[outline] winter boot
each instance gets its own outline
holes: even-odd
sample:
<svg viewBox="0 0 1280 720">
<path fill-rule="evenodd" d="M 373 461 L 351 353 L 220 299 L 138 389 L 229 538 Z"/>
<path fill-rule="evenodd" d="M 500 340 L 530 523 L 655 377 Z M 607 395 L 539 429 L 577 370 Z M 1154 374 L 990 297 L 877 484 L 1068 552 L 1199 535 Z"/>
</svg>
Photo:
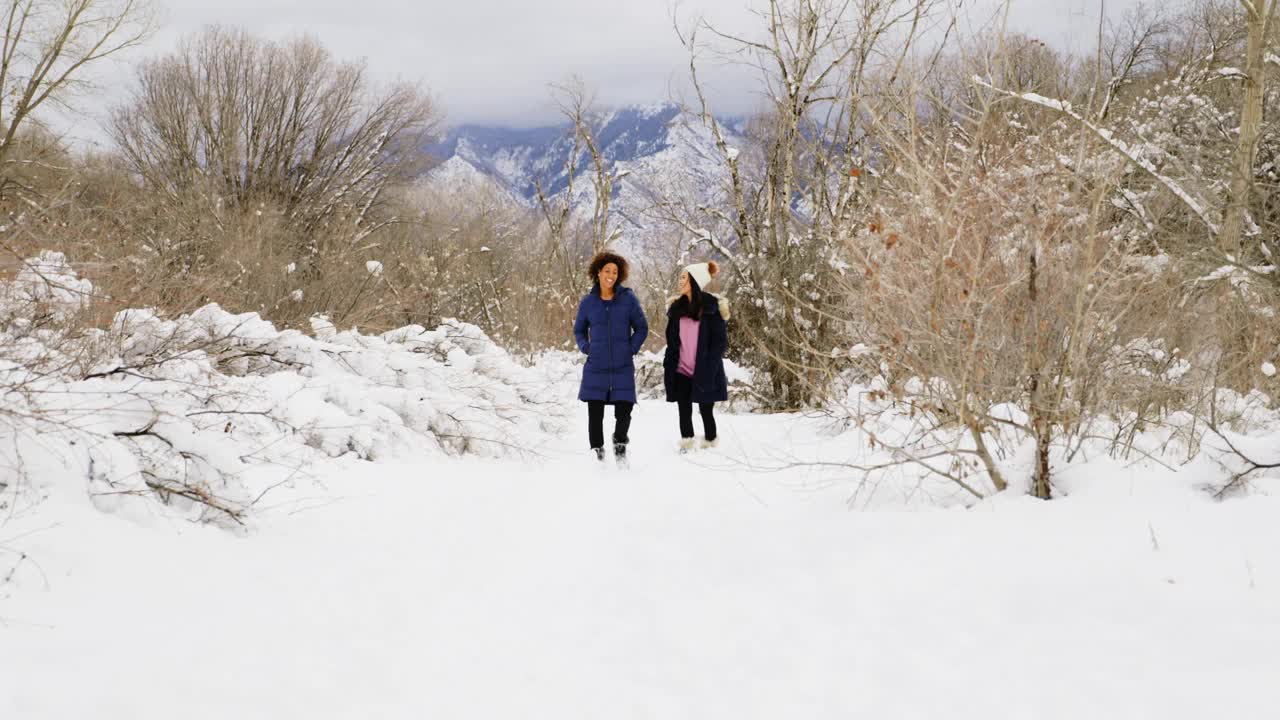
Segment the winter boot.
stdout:
<svg viewBox="0 0 1280 720">
<path fill-rule="evenodd" d="M 694 449 L 694 438 L 682 438 L 679 444 L 679 452 L 682 454 L 686 454 Z"/>
<path fill-rule="evenodd" d="M 614 442 L 613 448 L 616 465 L 621 468 L 628 468 L 629 466 L 627 455 L 627 443 Z"/>
<path fill-rule="evenodd" d="M 718 438 L 707 439 L 703 438 L 698 445 L 702 449 L 710 449 L 718 447 Z"/>
<path fill-rule="evenodd" d="M 592 451 L 596 459 L 601 462 L 604 462 L 605 458 L 605 452 L 603 447 L 594 447 Z"/>
</svg>

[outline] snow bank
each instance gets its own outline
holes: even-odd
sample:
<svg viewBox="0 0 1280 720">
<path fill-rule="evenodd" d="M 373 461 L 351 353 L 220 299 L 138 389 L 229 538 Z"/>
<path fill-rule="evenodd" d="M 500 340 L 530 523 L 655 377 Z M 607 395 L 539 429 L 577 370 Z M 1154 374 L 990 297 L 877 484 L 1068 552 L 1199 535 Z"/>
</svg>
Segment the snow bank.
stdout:
<svg viewBox="0 0 1280 720">
<path fill-rule="evenodd" d="M 23 507 L 56 493 L 79 493 L 102 510 L 121 511 L 160 499 L 190 518 L 241 525 L 269 488 L 302 477 L 313 460 L 346 456 L 362 460 L 471 454 L 483 456 L 531 455 L 563 428 L 563 412 L 552 379 L 519 365 L 474 326 L 452 320 L 433 330 L 411 325 L 376 336 L 340 331 L 322 317 L 313 322 L 316 337 L 277 328 L 254 313 L 232 314 L 213 304 L 172 320 L 144 308 L 121 311 L 106 329 L 79 329 L 71 319 L 93 292 L 91 283 L 77 277 L 59 253 L 43 253 L 0 287 L 0 385 L 7 390 L 0 399 L 0 464 L 7 474 L 0 485 Z"/>
<path fill-rule="evenodd" d="M 850 504 L 858 507 L 906 504 L 927 507 L 976 506 L 977 495 L 983 498 L 1015 498 L 1029 494 L 1036 465 L 1036 444 L 1027 430 L 1030 422 L 1025 409 L 1012 403 L 991 406 L 983 413 L 992 420 L 981 433 L 995 467 L 1008 483 L 1007 493 L 1000 493 L 976 453 L 976 441 L 966 429 L 928 409 L 929 389 L 942 395 L 942 380 L 913 378 L 901 384 L 905 396 L 915 400 L 900 403 L 882 377 L 866 383 L 849 383 L 844 396 L 823 414 L 828 442 L 838 439 L 842 452 L 823 460 L 846 467 L 858 485 Z M 1122 417 L 1096 416 L 1070 436 L 1059 428 L 1051 448 L 1050 461 L 1054 497 L 1060 498 L 1086 492 L 1117 499 L 1133 492 L 1133 473 L 1138 467 L 1149 490 L 1143 497 L 1177 494 L 1221 499 L 1231 495 L 1266 494 L 1280 489 L 1280 412 L 1270 396 L 1256 390 L 1245 396 L 1220 388 L 1216 398 L 1217 431 L 1205 426 L 1205 419 L 1184 411 L 1172 411 L 1157 420 L 1140 421 L 1130 413 Z M 1138 344 L 1118 349 L 1130 363 L 1113 371 L 1168 380 L 1186 373 L 1189 364 L 1179 356 Z"/>
</svg>

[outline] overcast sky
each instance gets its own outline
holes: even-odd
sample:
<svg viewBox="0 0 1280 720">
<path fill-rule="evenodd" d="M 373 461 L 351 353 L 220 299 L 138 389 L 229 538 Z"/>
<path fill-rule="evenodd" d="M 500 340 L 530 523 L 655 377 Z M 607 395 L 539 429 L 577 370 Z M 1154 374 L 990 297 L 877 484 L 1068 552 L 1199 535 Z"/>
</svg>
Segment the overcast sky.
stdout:
<svg viewBox="0 0 1280 720">
<path fill-rule="evenodd" d="M 340 58 L 365 58 L 377 78 L 420 81 L 443 104 L 449 124 L 480 123 L 525 126 L 555 122 L 555 112 L 549 100 L 548 85 L 577 73 L 597 92 L 600 103 L 608 105 L 664 101 L 686 88 L 688 59 L 672 28 L 672 0 L 259 0 L 157 0 L 162 6 L 162 30 L 133 57 L 159 54 L 173 48 L 179 38 L 209 24 L 239 25 L 265 37 L 284 38 L 304 33 L 316 36 Z M 1010 28 L 1037 35 L 1054 46 L 1083 50 L 1092 46 L 1101 0 L 1012 0 Z M 699 14 L 732 31 L 760 27 L 747 8 L 760 6 L 760 0 L 681 0 L 675 15 L 684 20 Z M 101 137 L 95 129 L 105 107 L 122 96 L 130 75 L 127 67 L 116 67 L 102 76 L 100 92 L 82 102 L 85 110 L 69 130 L 80 139 Z M 717 112 L 738 113 L 756 105 L 743 70 L 708 67 Z M 989 20 L 998 0 L 949 0 L 963 7 L 973 25 Z M 1109 15 L 1133 4 L 1137 0 L 1107 0 Z"/>
</svg>

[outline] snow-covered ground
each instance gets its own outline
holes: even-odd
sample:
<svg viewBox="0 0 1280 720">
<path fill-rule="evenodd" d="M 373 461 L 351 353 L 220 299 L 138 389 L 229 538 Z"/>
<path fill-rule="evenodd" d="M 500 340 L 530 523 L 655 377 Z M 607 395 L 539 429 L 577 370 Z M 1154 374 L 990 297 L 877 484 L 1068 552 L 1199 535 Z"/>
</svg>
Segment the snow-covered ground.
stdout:
<svg viewBox="0 0 1280 720">
<path fill-rule="evenodd" d="M 550 353 L 534 368 L 521 368 L 469 325 L 406 329 L 371 337 L 315 322 L 314 338 L 211 307 L 175 322 L 136 312 L 71 343 L 49 328 L 47 313 L 77 304 L 32 278 L 8 287 L 3 348 L 11 355 L 56 347 L 52 370 L 11 361 L 0 367 L 8 392 L 0 410 L 0 718 L 25 720 L 219 718 L 1081 718 L 1275 718 L 1280 654 L 1280 483 L 1262 474 L 1248 491 L 1215 501 L 1202 486 L 1223 481 L 1225 471 L 1208 457 L 1183 465 L 1092 456 L 1060 470 L 1051 503 L 1009 493 L 980 502 L 905 471 L 864 486 L 842 463 L 867 459 L 868 437 L 816 416 L 723 414 L 720 448 L 679 455 L 674 406 L 650 399 L 636 408 L 629 471 L 587 458 L 584 408 L 574 400 L 574 358 Z M 64 289 L 81 287 L 60 258 L 41 265 Z M 82 367 L 71 361 L 87 346 L 113 351 Z M 1262 435 L 1238 440 L 1254 451 L 1272 451 Z M 176 493 L 207 493 L 220 510 Z"/>
<path fill-rule="evenodd" d="M 576 427 L 537 462 L 426 456 L 370 464 L 347 456 L 325 462 L 312 481 L 281 492 L 259 510 L 255 530 L 241 534 L 167 517 L 157 504 L 154 523 L 134 522 L 58 497 L 0 527 L 0 543 L 27 555 L 0 590 L 0 718 L 779 718 L 1274 718 L 1280 644 L 1280 500 L 1262 495 L 1216 503 L 1182 483 L 1163 488 L 1158 471 L 1140 468 L 1079 482 L 1079 493 L 1050 503 L 1007 497 L 966 510 L 848 511 L 840 473 L 810 468 L 759 473 L 739 465 L 777 452 L 812 459 L 834 451 L 814 420 L 782 416 L 723 417 L 724 447 L 683 457 L 673 452 L 673 406 L 648 401 L 637 407 L 630 472 L 584 460 L 585 429 Z M 0 564 L 3 579 L 16 559 L 6 554 Z"/>
</svg>

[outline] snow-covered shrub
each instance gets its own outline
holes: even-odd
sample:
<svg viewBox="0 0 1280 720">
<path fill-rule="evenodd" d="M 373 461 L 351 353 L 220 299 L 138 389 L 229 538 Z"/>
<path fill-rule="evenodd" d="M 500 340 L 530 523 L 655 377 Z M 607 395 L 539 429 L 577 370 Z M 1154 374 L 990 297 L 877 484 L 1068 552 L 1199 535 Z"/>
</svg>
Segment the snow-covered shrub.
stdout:
<svg viewBox="0 0 1280 720">
<path fill-rule="evenodd" d="M 0 492 L 23 493 L 22 502 L 33 502 L 49 492 L 86 492 L 98 507 L 119 510 L 135 498 L 156 496 L 196 518 L 235 526 L 248 521 L 252 508 L 272 482 L 296 475 L 313 460 L 346 455 L 366 461 L 434 453 L 494 456 L 533 452 L 564 429 L 557 384 L 541 372 L 520 366 L 476 327 L 450 320 L 434 330 L 409 325 L 377 336 L 337 330 L 328 321 L 316 319 L 316 338 L 292 329 L 281 331 L 255 313 L 234 314 L 210 304 L 190 314 L 168 319 L 149 309 L 117 312 L 109 327 L 68 336 L 32 335 L 24 324 L 11 321 L 1 341 L 14 348 L 13 327 L 26 334 L 23 355 L 0 366 L 0 384 L 23 387 L 24 392 L 7 392 L 0 401 L 0 465 L 17 478 L 30 465 L 60 464 L 72 471 L 39 473 L 23 484 L 8 480 Z M 44 291 L 26 275 L 0 286 L 0 295 L 39 304 L 74 307 L 75 297 Z M 58 258 L 44 258 L 61 273 L 58 287 L 91 290 Z M 37 371 L 33 360 L 53 355 L 85 361 L 55 363 L 51 370 Z M 21 319 L 20 305 L 6 304 L 8 317 Z M 89 347 L 93 357 L 77 355 Z"/>
<path fill-rule="evenodd" d="M 79 277 L 69 264 L 63 252 L 43 251 L 36 257 L 27 259 L 22 262 L 14 279 L 0 286 L 0 316 L 7 326 L 19 321 L 32 322 L 42 317 L 51 317 L 58 320 L 65 320 L 86 307 L 92 298 L 94 289 L 92 283 Z"/>
<path fill-rule="evenodd" d="M 1049 497 L 1052 451 L 1094 431 L 1101 414 L 1135 411 L 1148 420 L 1153 403 L 1166 411 L 1168 403 L 1153 397 L 1178 383 L 1186 363 L 1181 357 L 1151 352 L 1169 324 L 1177 320 L 1177 283 L 1124 262 L 1142 250 L 1141 243 L 1109 222 L 1113 211 L 1107 203 L 1126 173 L 1126 163 L 1087 133 L 1054 115 L 1022 119 L 1018 132 L 1006 132 L 996 108 L 987 104 L 986 114 L 963 127 L 933 124 L 922 138 L 914 125 L 880 128 L 897 168 L 894 197 L 884 199 L 882 219 L 851 234 L 847 259 L 859 272 L 849 273 L 847 314 L 859 319 L 873 345 L 862 354 L 880 361 L 883 388 L 868 389 L 863 413 L 904 413 L 916 418 L 914 435 L 876 442 L 896 444 L 903 462 L 919 462 L 981 496 L 1022 482 L 1006 477 L 998 458 L 1013 455 L 1028 441 L 1034 446 L 1033 489 L 1038 497 Z"/>
</svg>

